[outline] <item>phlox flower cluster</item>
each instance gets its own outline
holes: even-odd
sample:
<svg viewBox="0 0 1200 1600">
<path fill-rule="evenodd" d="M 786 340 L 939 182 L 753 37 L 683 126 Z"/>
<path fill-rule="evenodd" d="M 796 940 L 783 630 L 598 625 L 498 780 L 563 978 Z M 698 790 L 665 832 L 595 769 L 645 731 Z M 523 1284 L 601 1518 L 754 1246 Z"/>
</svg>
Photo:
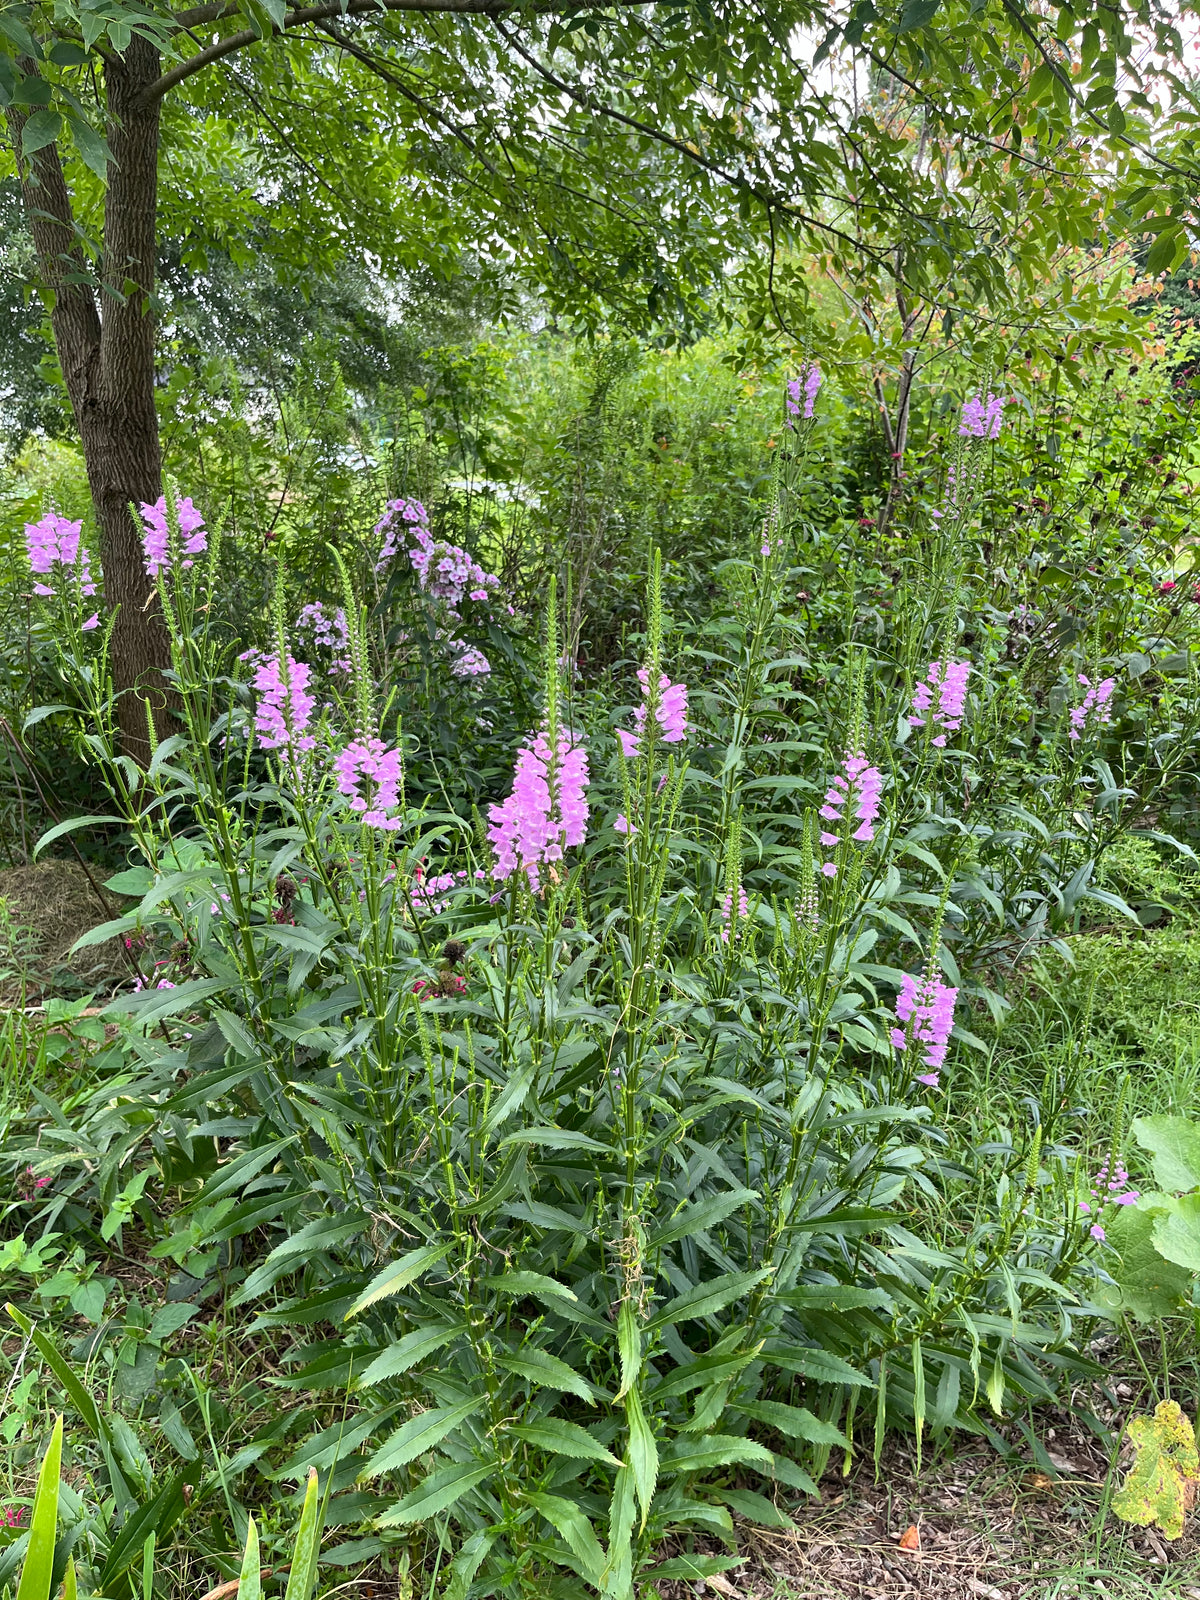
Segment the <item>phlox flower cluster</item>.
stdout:
<svg viewBox="0 0 1200 1600">
<path fill-rule="evenodd" d="M 1128 1187 L 1129 1175 L 1121 1161 L 1114 1157 L 1111 1172 L 1107 1161 L 1103 1164 L 1094 1178 L 1091 1190 L 1092 1202 L 1080 1201 L 1079 1210 L 1085 1215 L 1093 1215 L 1093 1210 L 1102 1211 L 1105 1206 L 1112 1205 L 1124 1207 L 1135 1203 L 1140 1197 L 1140 1191 Z M 1098 1219 L 1089 1228 L 1090 1236 L 1102 1243 L 1106 1240 L 1106 1231 Z"/>
<path fill-rule="evenodd" d="M 672 684 L 666 674 L 659 674 L 659 697 L 656 718 L 658 738 L 664 743 L 678 743 L 685 740 L 688 703 L 688 689 L 682 684 Z M 640 753 L 640 743 L 649 713 L 647 703 L 644 699 L 635 711 L 636 734 L 620 728 L 616 731 L 624 756 L 628 759 L 636 758 Z M 637 675 L 644 691 L 648 691 L 649 681 L 648 668 L 639 668 Z"/>
<path fill-rule="evenodd" d="M 1087 676 L 1078 674 L 1078 682 L 1086 691 L 1084 698 L 1070 713 L 1069 737 L 1074 742 L 1092 728 L 1110 722 L 1109 703 L 1115 687 L 1115 678 L 1108 678 L 1093 686 Z"/>
<path fill-rule="evenodd" d="M 401 498 L 391 502 L 374 532 L 385 535 L 374 570 L 381 573 L 403 548 L 417 577 L 420 590 L 442 606 L 454 623 L 461 622 L 460 608 L 466 601 L 487 604 L 500 579 L 486 572 L 463 548 L 433 538 L 428 528 L 428 514 L 421 502 Z M 460 639 L 451 630 L 442 634 L 452 654 L 451 674 L 463 679 L 490 674 L 490 663 L 482 651 Z"/>
<path fill-rule="evenodd" d="M 858 823 L 851 836 L 856 843 L 867 843 L 874 839 L 874 824 L 879 812 L 883 781 L 882 773 L 868 762 L 862 751 L 845 754 L 843 772 L 833 776 L 819 812 L 820 817 L 828 824 L 841 824 L 846 806 L 850 807 L 850 817 Z M 820 844 L 833 848 L 839 843 L 838 835 L 827 828 L 820 833 Z M 836 876 L 836 864 L 828 860 L 821 868 L 826 877 Z"/>
<path fill-rule="evenodd" d="M 927 1072 L 917 1075 L 917 1081 L 931 1088 L 938 1088 L 940 1069 L 944 1062 L 953 1021 L 958 990 L 944 984 L 937 976 L 930 974 L 919 978 L 905 973 L 896 1003 L 896 1015 L 899 1026 L 890 1031 L 891 1043 L 898 1052 L 906 1051 L 910 1036 L 914 1044 L 923 1046 L 923 1061 Z"/>
<path fill-rule="evenodd" d="M 734 909 L 734 896 L 732 892 L 726 892 L 721 904 L 721 918 L 722 922 L 721 939 L 723 943 L 728 943 L 731 936 L 731 929 L 736 938 L 736 923 L 748 916 L 748 898 L 744 886 L 739 885 L 736 898 L 736 913 Z"/>
<path fill-rule="evenodd" d="M 297 661 L 289 655 L 285 666 L 280 657 L 260 658 L 255 666 L 253 686 L 258 697 L 255 714 L 255 732 L 261 746 L 266 749 L 287 749 L 292 759 L 315 748 L 316 739 L 308 730 L 316 703 L 308 688 L 311 669 L 307 664 Z"/>
<path fill-rule="evenodd" d="M 151 578 L 170 569 L 171 560 L 166 496 L 161 496 L 154 504 L 141 503 L 140 510 L 144 525 L 143 542 L 146 572 Z M 203 553 L 207 547 L 207 538 L 202 515 L 189 497 L 176 501 L 181 543 L 182 567 L 189 568 L 194 564 L 190 557 Z"/>
<path fill-rule="evenodd" d="M 403 826 L 403 818 L 393 815 L 399 801 L 399 788 L 402 776 L 401 757 L 398 749 L 385 747 L 379 738 L 352 740 L 333 760 L 338 790 L 350 801 L 351 809 L 359 813 L 363 822 L 379 829 L 394 831 Z"/>
<path fill-rule="evenodd" d="M 998 437 L 1002 427 L 1004 399 L 989 392 L 985 399 L 979 395 L 972 396 L 965 401 L 962 408 L 958 432 L 962 436 L 994 441 Z"/>
<path fill-rule="evenodd" d="M 799 376 L 788 380 L 786 406 L 788 414 L 788 426 L 794 427 L 795 423 L 790 419 L 799 416 L 804 420 L 812 420 L 814 413 L 815 400 L 822 382 L 822 374 L 816 362 L 809 362 L 803 366 Z"/>
<path fill-rule="evenodd" d="M 423 864 L 418 864 L 413 875 L 412 898 L 417 905 L 437 916 L 449 906 L 451 893 L 468 881 L 470 875 L 466 869 L 441 873 L 427 874 Z M 477 880 L 486 879 L 486 873 L 481 869 L 476 869 L 474 875 Z"/>
<path fill-rule="evenodd" d="M 963 718 L 968 680 L 971 669 L 970 661 L 930 661 L 925 678 L 916 686 L 911 707 L 921 715 L 908 719 L 911 731 L 929 722 L 938 730 L 931 741 L 934 746 L 945 747 L 948 735 L 959 730 Z"/>
<path fill-rule="evenodd" d="M 518 871 L 524 871 L 534 892 L 540 891 L 540 868 L 563 860 L 564 849 L 584 843 L 589 812 L 585 794 L 588 778 L 587 750 L 573 742 L 565 731 L 560 731 L 554 753 L 544 733 L 537 734 L 517 755 L 512 794 L 501 804 L 488 808 L 492 826 L 486 831 L 497 856 L 492 878 L 502 882 Z"/>
<path fill-rule="evenodd" d="M 25 536 L 31 569 L 37 578 L 49 578 L 56 566 L 71 569 L 78 567 L 81 592 L 91 597 L 96 591 L 91 575 L 88 551 L 81 546 L 82 522 L 69 520 L 49 512 L 36 523 L 25 525 Z M 34 581 L 34 593 L 43 597 L 52 597 L 57 591 L 44 582 Z"/>
<path fill-rule="evenodd" d="M 328 651 L 332 657 L 331 673 L 349 673 L 352 669 L 349 632 L 344 608 L 328 606 L 321 602 L 310 602 L 303 607 L 297 616 L 295 626 L 297 633 L 308 638 L 314 646 Z"/>
</svg>

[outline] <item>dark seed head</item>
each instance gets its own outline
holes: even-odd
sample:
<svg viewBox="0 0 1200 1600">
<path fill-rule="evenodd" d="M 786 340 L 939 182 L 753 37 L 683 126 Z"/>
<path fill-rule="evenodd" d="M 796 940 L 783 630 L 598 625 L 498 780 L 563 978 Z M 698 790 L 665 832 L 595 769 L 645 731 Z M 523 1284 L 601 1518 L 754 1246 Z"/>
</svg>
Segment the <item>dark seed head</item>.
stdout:
<svg viewBox="0 0 1200 1600">
<path fill-rule="evenodd" d="M 443 948 L 443 957 L 450 966 L 456 965 L 464 959 L 467 953 L 467 946 L 460 940 L 454 938 L 447 940 Z"/>
</svg>

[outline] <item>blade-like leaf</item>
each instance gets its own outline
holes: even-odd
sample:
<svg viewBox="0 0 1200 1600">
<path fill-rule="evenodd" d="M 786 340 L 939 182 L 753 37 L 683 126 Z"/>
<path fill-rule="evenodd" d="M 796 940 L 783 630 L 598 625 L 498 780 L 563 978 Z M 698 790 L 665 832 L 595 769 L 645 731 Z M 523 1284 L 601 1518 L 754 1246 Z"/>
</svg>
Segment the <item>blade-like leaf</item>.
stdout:
<svg viewBox="0 0 1200 1600">
<path fill-rule="evenodd" d="M 470 1463 L 456 1463 L 430 1475 L 379 1519 L 379 1527 L 393 1527 L 426 1520 L 448 1509 L 460 1498 L 495 1470 L 494 1465 L 475 1466 Z"/>
<path fill-rule="evenodd" d="M 453 1240 L 442 1244 L 417 1247 L 384 1269 L 376 1277 L 345 1314 L 346 1322 L 370 1306 L 402 1291 L 447 1255 L 452 1248 Z"/>
<path fill-rule="evenodd" d="M 53 1571 L 57 1523 L 63 1429 L 63 1421 L 60 1415 L 55 1423 L 50 1442 L 40 1468 L 31 1518 L 29 1539 L 17 1593 L 16 1600 L 49 1600 Z"/>
<path fill-rule="evenodd" d="M 316 1582 L 318 1567 L 321 1529 L 318 1522 L 319 1504 L 317 1469 L 313 1468 L 308 1475 L 306 1489 L 286 1591 L 285 1600 L 309 1600 Z"/>
<path fill-rule="evenodd" d="M 616 1467 L 620 1464 L 615 1456 L 582 1426 L 560 1418 L 543 1418 L 526 1423 L 509 1425 L 507 1433 L 537 1448 L 570 1458 L 602 1460 Z"/>
<path fill-rule="evenodd" d="M 438 1324 L 414 1329 L 375 1358 L 358 1379 L 356 1387 L 363 1388 L 404 1373 L 413 1366 L 466 1332 L 466 1323 L 453 1325 Z"/>
<path fill-rule="evenodd" d="M 556 1356 L 535 1346 L 525 1345 L 516 1353 L 496 1357 L 497 1365 L 525 1379 L 536 1386 L 571 1393 L 588 1402 L 593 1403 L 594 1388 L 566 1363 Z"/>
<path fill-rule="evenodd" d="M 429 1410 L 409 1419 L 381 1446 L 360 1474 L 360 1481 L 365 1481 L 405 1465 L 433 1448 L 466 1418 L 478 1410 L 483 1402 L 477 1397 L 473 1396 L 454 1407 Z"/>
<path fill-rule="evenodd" d="M 250 1517 L 248 1521 L 246 1541 L 237 1590 L 236 1600 L 262 1600 L 261 1573 L 259 1554 L 259 1542 L 254 1518 Z"/>
</svg>

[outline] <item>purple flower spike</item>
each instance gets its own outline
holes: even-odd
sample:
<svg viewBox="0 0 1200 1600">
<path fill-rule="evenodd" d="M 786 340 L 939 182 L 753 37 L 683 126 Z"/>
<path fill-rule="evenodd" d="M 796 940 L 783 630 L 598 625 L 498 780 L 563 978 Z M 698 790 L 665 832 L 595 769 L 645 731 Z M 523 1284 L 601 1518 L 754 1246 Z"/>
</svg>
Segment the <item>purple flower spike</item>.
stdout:
<svg viewBox="0 0 1200 1600">
<path fill-rule="evenodd" d="M 1082 735 L 1098 726 L 1109 723 L 1111 719 L 1109 705 L 1115 686 L 1115 679 L 1110 677 L 1093 686 L 1087 676 L 1079 673 L 1078 682 L 1086 691 L 1083 701 L 1070 712 L 1069 738 L 1073 741 L 1080 739 Z"/>
<path fill-rule="evenodd" d="M 936 975 L 918 978 L 905 973 L 896 1003 L 896 1015 L 899 1026 L 891 1030 L 890 1039 L 895 1049 L 901 1053 L 907 1049 L 910 1031 L 913 1042 L 923 1046 L 923 1060 L 928 1072 L 917 1079 L 933 1088 L 938 1086 L 938 1073 L 945 1061 L 958 991 L 944 984 Z"/>
<path fill-rule="evenodd" d="M 162 496 L 153 504 L 141 503 L 140 510 L 144 525 L 143 541 L 146 573 L 152 577 L 169 569 L 171 561 L 166 499 Z M 207 546 L 207 539 L 202 516 L 189 497 L 176 501 L 183 555 L 188 558 L 204 552 Z M 181 564 L 186 569 L 193 565 L 192 559 L 184 559 Z"/>
<path fill-rule="evenodd" d="M 540 868 L 562 861 L 565 849 L 584 843 L 589 812 L 585 796 L 588 779 L 587 751 L 560 729 L 555 753 L 543 733 L 538 733 L 517 755 L 512 792 L 503 804 L 490 806 L 488 837 L 497 855 L 492 877 L 503 882 L 515 872 L 524 871 L 535 893 L 541 888 Z"/>
</svg>

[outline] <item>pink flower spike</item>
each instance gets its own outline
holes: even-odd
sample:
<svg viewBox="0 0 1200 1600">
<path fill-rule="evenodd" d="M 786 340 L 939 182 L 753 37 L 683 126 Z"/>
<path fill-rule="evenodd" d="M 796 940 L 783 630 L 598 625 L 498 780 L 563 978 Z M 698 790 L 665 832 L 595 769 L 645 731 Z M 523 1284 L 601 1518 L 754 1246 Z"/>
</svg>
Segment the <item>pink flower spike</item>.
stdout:
<svg viewBox="0 0 1200 1600">
<path fill-rule="evenodd" d="M 82 625 L 82 631 L 90 631 L 98 627 L 100 622 L 99 613 L 93 613 Z"/>
<path fill-rule="evenodd" d="M 940 1077 L 939 1072 L 935 1071 L 929 1073 L 917 1075 L 915 1081 L 928 1087 L 935 1089 L 939 1087 Z"/>
</svg>

